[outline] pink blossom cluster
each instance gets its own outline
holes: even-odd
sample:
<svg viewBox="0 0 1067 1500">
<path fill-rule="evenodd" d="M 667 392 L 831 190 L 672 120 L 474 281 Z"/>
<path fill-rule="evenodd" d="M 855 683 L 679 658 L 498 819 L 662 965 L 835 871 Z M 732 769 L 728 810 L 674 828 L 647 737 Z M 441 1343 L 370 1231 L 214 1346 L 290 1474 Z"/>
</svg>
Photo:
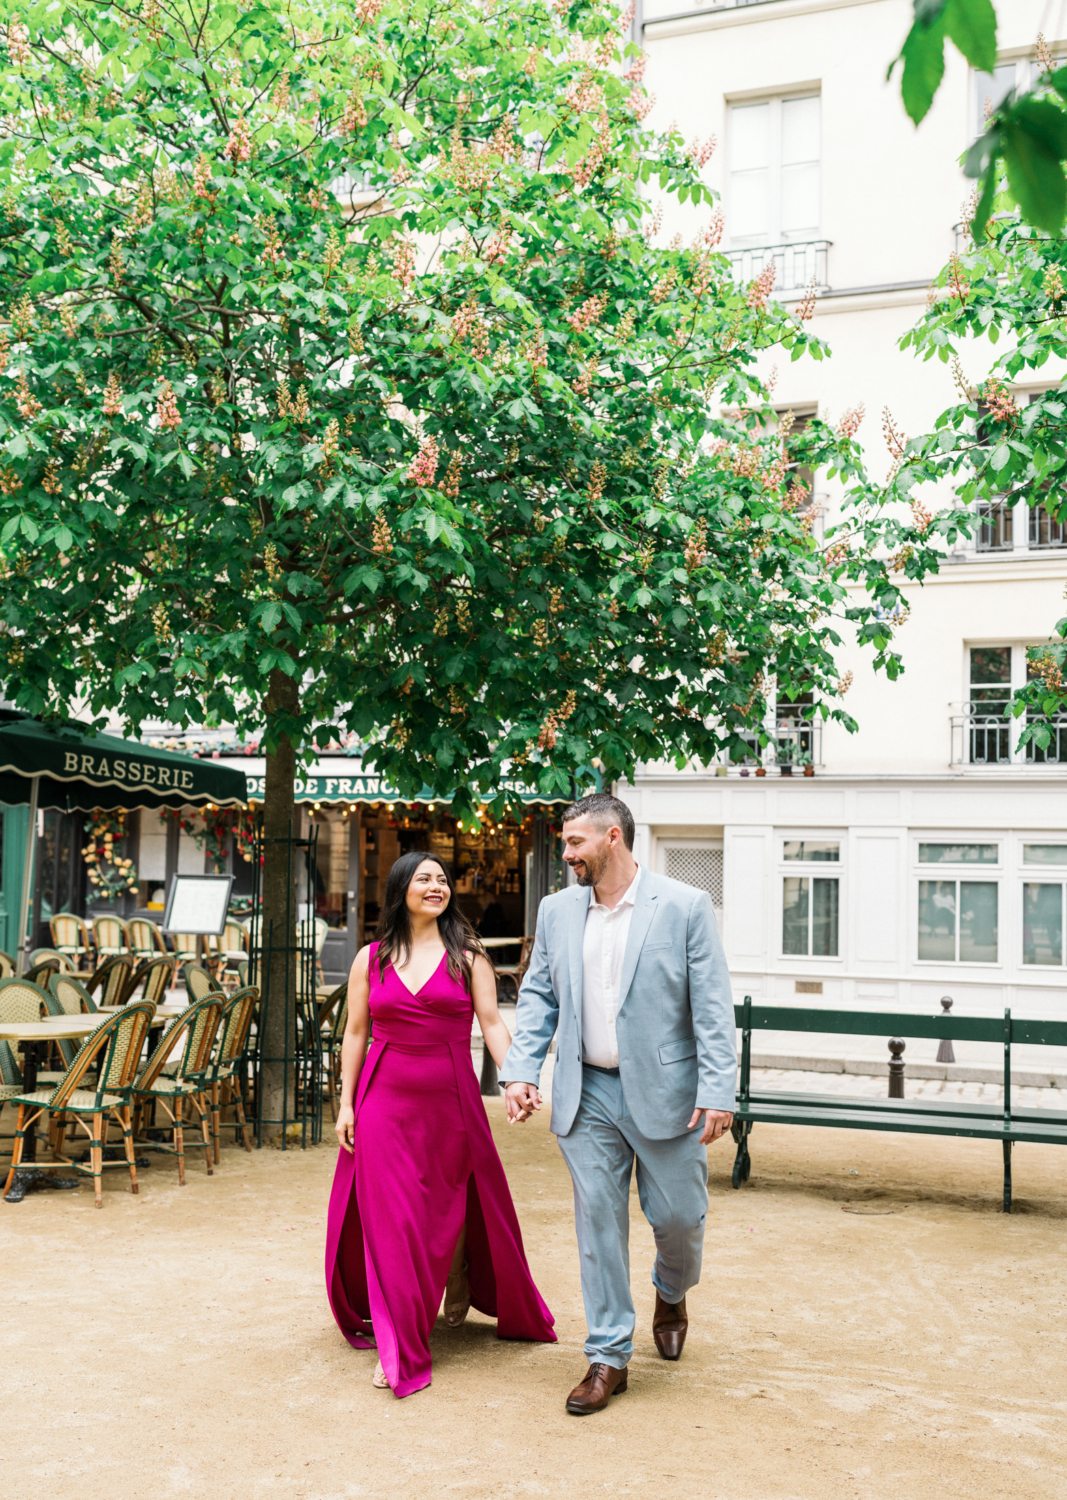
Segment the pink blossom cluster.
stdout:
<svg viewBox="0 0 1067 1500">
<path fill-rule="evenodd" d="M 21 372 L 19 379 L 18 394 L 16 399 L 19 412 L 24 420 L 31 421 L 35 419 L 42 409 L 42 404 L 32 393 L 29 388 L 25 372 Z"/>
<path fill-rule="evenodd" d="M 636 85 L 632 90 L 628 100 L 628 106 L 638 121 L 643 121 L 654 107 L 656 102 L 656 95 L 646 93 Z"/>
<path fill-rule="evenodd" d="M 571 176 L 578 187 L 587 187 L 609 155 L 611 144 L 610 126 L 607 111 L 602 111 L 599 118 L 597 135 L 584 156 L 571 171 Z"/>
<path fill-rule="evenodd" d="M 686 153 L 689 160 L 698 167 L 703 168 L 711 158 L 717 146 L 717 138 L 713 134 L 702 144 L 696 137 L 690 144 Z"/>
<path fill-rule="evenodd" d="M 397 239 L 393 252 L 393 275 L 406 292 L 415 279 L 415 249 L 414 242 L 407 236 Z"/>
<path fill-rule="evenodd" d="M 375 515 L 372 527 L 372 551 L 378 556 L 388 556 L 393 550 L 393 546 L 391 529 L 387 520 L 383 513 L 380 511 Z"/>
<path fill-rule="evenodd" d="M 567 315 L 566 321 L 575 333 L 586 332 L 600 321 L 606 311 L 607 301 L 606 295 L 601 294 L 587 299 L 576 312 Z"/>
<path fill-rule="evenodd" d="M 102 408 L 103 414 L 109 417 L 122 415 L 122 389 L 117 373 L 113 371 L 109 377 L 105 391 Z"/>
<path fill-rule="evenodd" d="M 409 482 L 422 487 L 428 487 L 433 485 L 438 464 L 439 451 L 437 440 L 431 435 L 425 435 L 422 439 L 418 454 L 409 467 L 406 478 Z"/>
<path fill-rule="evenodd" d="M 920 535 L 925 535 L 933 523 L 933 517 L 925 505 L 918 498 L 911 501 L 911 509 L 913 524 Z"/>
<path fill-rule="evenodd" d="M 769 490 L 778 489 L 784 480 L 786 471 L 786 461 L 784 456 L 778 456 L 764 472 L 761 478 L 761 483 L 764 489 Z"/>
<path fill-rule="evenodd" d="M 648 54 L 642 51 L 626 70 L 621 74 L 624 80 L 633 84 L 639 84 L 642 80 L 647 67 L 648 59 Z"/>
<path fill-rule="evenodd" d="M 595 80 L 595 75 L 587 70 L 578 79 L 571 82 L 564 95 L 564 104 L 576 113 L 601 113 L 604 105 L 604 90 Z"/>
<path fill-rule="evenodd" d="M 20 18 L 14 17 L 8 24 L 6 36 L 6 45 L 10 60 L 14 67 L 20 67 L 30 62 L 32 53 L 29 44 L 29 34 L 27 28 Z"/>
<path fill-rule="evenodd" d="M 549 711 L 539 731 L 537 739 L 537 748 L 543 751 L 550 751 L 555 748 L 558 737 L 558 720 L 555 711 Z"/>
<path fill-rule="evenodd" d="M 492 235 L 483 252 L 483 259 L 490 265 L 502 262 L 506 256 L 507 250 L 513 234 L 513 227 L 506 223 L 502 228 Z"/>
<path fill-rule="evenodd" d="M 252 154 L 252 141 L 249 127 L 243 116 L 239 116 L 235 123 L 223 152 L 235 165 L 247 163 L 250 159 Z"/>
<path fill-rule="evenodd" d="M 547 368 L 547 347 L 543 329 L 539 326 L 528 340 L 524 348 L 524 355 L 533 369 L 540 369 Z"/>
<path fill-rule="evenodd" d="M 211 178 L 211 167 L 206 155 L 202 154 L 197 159 L 194 170 L 194 195 L 201 197 L 209 197 L 209 186 Z"/>
<path fill-rule="evenodd" d="M 702 565 L 708 554 L 707 539 L 707 523 L 702 517 L 694 525 L 688 537 L 684 555 L 685 567 L 690 574 Z"/>
<path fill-rule="evenodd" d="M 156 414 L 161 428 L 165 430 L 176 430 L 181 424 L 181 418 L 174 391 L 169 380 L 164 380 L 157 395 L 156 404 Z"/>
<path fill-rule="evenodd" d="M 343 135 L 352 135 L 367 125 L 368 117 L 361 90 L 357 87 L 351 90 L 346 100 L 345 106 L 339 121 L 338 130 Z"/>
<path fill-rule="evenodd" d="M 721 208 L 713 214 L 707 229 L 703 231 L 697 242 L 711 251 L 720 242 L 724 228 L 724 216 Z"/>
<path fill-rule="evenodd" d="M 981 398 L 988 410 L 990 416 L 996 421 L 1014 424 L 1018 420 L 1019 412 L 1015 399 L 1003 384 L 993 376 L 986 382 Z"/>
<path fill-rule="evenodd" d="M 777 272 L 775 263 L 773 259 L 767 262 L 763 270 L 758 277 L 754 279 L 750 285 L 747 297 L 747 304 L 750 309 L 756 310 L 764 308 L 774 286 Z"/>
<path fill-rule="evenodd" d="M 800 321 L 808 321 L 813 317 L 817 298 L 817 287 L 815 278 L 813 275 L 806 289 L 804 298 L 797 308 L 797 316 Z"/>
<path fill-rule="evenodd" d="M 642 227 L 642 232 L 646 240 L 650 242 L 658 235 L 662 226 L 663 216 L 663 204 L 658 204 L 650 221 L 646 221 Z"/>
<path fill-rule="evenodd" d="M 849 558 L 849 549 L 846 542 L 840 541 L 830 546 L 824 554 L 824 561 L 827 568 L 833 570 L 845 565 Z M 840 689 L 844 691 L 848 689 Z"/>
<path fill-rule="evenodd" d="M 860 403 L 845 412 L 838 423 L 836 430 L 838 436 L 847 439 L 854 437 L 863 421 L 865 413 L 865 403 Z"/>
<path fill-rule="evenodd" d="M 528 54 L 523 67 L 523 71 L 526 76 L 531 77 L 536 75 L 537 68 L 541 53 L 541 49 L 536 48 L 532 48 Z"/>
<path fill-rule="evenodd" d="M 365 24 L 372 24 L 380 14 L 384 6 L 384 0 L 356 0 L 356 13 L 359 20 Z"/>
<path fill-rule="evenodd" d="M 589 392 L 597 370 L 598 361 L 594 358 L 587 363 L 576 380 L 571 383 L 573 391 L 579 396 L 586 396 Z"/>
</svg>

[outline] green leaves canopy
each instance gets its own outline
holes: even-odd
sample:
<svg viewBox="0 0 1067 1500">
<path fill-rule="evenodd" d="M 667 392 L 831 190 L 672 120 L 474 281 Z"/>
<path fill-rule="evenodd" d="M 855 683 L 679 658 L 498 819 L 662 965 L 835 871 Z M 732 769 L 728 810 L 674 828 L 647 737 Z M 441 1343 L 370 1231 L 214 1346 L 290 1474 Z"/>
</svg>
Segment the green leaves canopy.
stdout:
<svg viewBox="0 0 1067 1500">
<path fill-rule="evenodd" d="M 0 493 L 0 671 L 7 694 L 32 712 L 52 712 L 85 695 L 96 712 L 119 709 L 129 720 L 228 721 L 309 747 L 315 724 L 341 722 L 367 739 L 376 764 L 407 792 L 426 783 L 468 807 L 518 764 L 549 793 L 595 759 L 614 777 L 645 757 L 709 758 L 761 726 L 770 680 L 786 695 L 808 688 L 837 717 L 836 617 L 848 617 L 894 671 L 885 616 L 897 595 L 876 548 L 886 535 L 850 438 L 817 423 L 793 440 L 776 432 L 754 366 L 760 350 L 823 355 L 801 321 L 768 300 L 769 278 L 740 289 L 715 245 L 721 228 L 697 166 L 701 146 L 644 130 L 640 66 L 611 5 L 500 7 L 455 3 L 251 4 L 149 0 L 139 8 L 72 3 L 6 10 L 9 66 L 4 75 L 0 300 L 4 319 Z M 838 471 L 857 502 L 846 529 L 817 542 L 790 464 Z M 701 212 L 697 241 L 658 248 L 649 191 Z M 281 708 L 283 680 L 300 682 L 298 705 Z M 870 592 L 849 602 L 844 583 L 855 574 Z"/>
</svg>

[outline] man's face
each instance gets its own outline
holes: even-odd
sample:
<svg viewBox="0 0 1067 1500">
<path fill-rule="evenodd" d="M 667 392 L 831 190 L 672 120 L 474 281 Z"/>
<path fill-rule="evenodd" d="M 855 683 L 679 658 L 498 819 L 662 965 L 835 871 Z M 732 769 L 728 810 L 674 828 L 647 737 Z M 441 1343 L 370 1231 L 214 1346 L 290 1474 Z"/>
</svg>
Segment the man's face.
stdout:
<svg viewBox="0 0 1067 1500">
<path fill-rule="evenodd" d="M 607 867 L 613 845 L 620 838 L 620 831 L 612 827 L 603 832 L 599 831 L 587 815 L 563 824 L 563 859 L 573 869 L 579 884 L 583 886 L 593 886 L 597 884 Z"/>
</svg>

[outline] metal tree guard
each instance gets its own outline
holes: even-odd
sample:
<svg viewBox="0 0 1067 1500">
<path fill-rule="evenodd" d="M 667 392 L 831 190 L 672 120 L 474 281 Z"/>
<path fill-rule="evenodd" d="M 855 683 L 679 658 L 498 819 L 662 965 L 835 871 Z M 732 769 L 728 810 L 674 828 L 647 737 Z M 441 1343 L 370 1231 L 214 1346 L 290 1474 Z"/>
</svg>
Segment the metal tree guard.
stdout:
<svg viewBox="0 0 1067 1500">
<path fill-rule="evenodd" d="M 307 838 L 293 838 L 291 821 L 286 838 L 265 839 L 260 825 L 253 849 L 253 913 L 259 914 L 250 931 L 249 982 L 261 988 L 258 1029 L 252 1059 L 254 1081 L 257 1146 L 262 1146 L 264 1127 L 280 1127 L 282 1149 L 288 1149 L 288 1126 L 300 1125 L 300 1147 L 320 1142 L 322 1131 L 323 1052 L 318 1020 L 314 905 L 317 886 L 317 827 L 313 825 Z M 261 907 L 261 877 L 264 849 L 270 843 L 286 845 L 286 908 L 283 928 L 279 933 L 273 920 L 265 925 Z M 282 1064 L 285 1080 L 281 1118 L 264 1115 L 263 1073 L 266 1065 Z M 303 857 L 308 893 L 305 917 L 297 924 L 293 910 L 294 868 Z M 266 1053 L 267 1022 L 280 1006 L 284 1013 L 284 1049 L 281 1056 Z M 272 984 L 273 956 L 280 954 L 296 955 L 296 986 L 292 991 L 292 968 L 288 961 L 282 966 L 285 978 L 279 993 Z"/>
</svg>

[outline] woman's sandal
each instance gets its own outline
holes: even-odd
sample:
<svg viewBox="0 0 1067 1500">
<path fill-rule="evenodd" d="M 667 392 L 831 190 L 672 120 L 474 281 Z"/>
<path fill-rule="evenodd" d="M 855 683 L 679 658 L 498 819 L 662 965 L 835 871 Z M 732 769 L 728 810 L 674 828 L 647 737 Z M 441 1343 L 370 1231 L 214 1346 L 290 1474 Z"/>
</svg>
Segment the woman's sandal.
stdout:
<svg viewBox="0 0 1067 1500">
<path fill-rule="evenodd" d="M 457 1328 L 464 1322 L 471 1307 L 468 1271 L 468 1266 L 465 1261 L 459 1271 L 449 1275 L 446 1285 L 444 1304 L 444 1315 L 447 1326 Z"/>
<path fill-rule="evenodd" d="M 375 1388 L 382 1389 L 390 1389 L 389 1383 L 385 1375 L 381 1361 L 379 1359 L 376 1369 L 372 1378 L 372 1384 Z"/>
</svg>

